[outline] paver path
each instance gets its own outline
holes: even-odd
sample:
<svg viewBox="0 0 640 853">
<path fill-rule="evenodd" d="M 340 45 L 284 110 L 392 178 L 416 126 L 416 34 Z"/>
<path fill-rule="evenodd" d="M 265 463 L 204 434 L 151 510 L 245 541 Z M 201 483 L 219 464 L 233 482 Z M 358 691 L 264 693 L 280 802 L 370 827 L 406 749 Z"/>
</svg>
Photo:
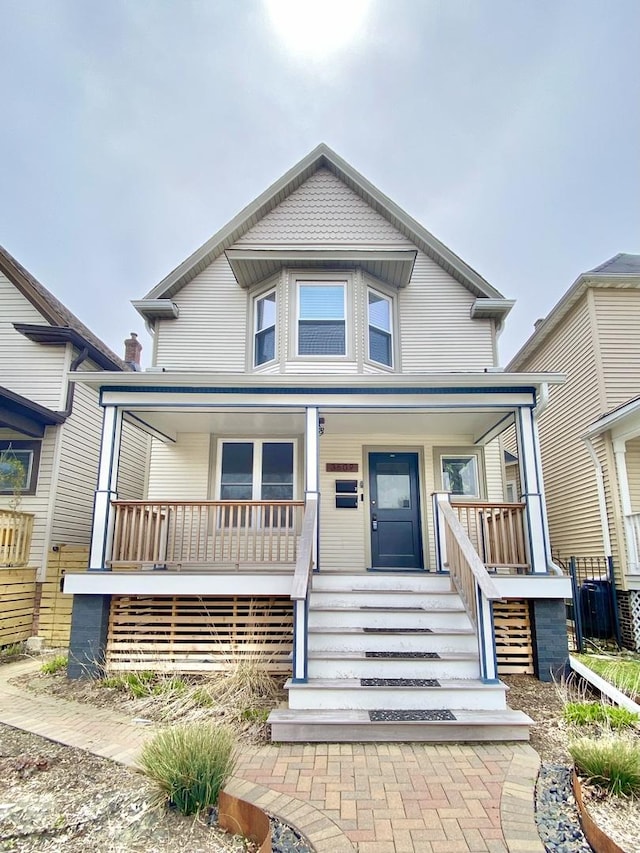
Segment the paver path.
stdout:
<svg viewBox="0 0 640 853">
<path fill-rule="evenodd" d="M 320 853 L 471 853 L 476 850 L 497 853 L 544 853 L 533 818 L 533 788 L 539 765 L 538 755 L 527 744 L 312 744 L 243 746 L 234 778 L 227 787 L 235 794 L 256 803 L 301 830 Z M 34 695 L 10 683 L 10 679 L 38 667 L 32 661 L 0 666 L 0 722 L 132 766 L 142 743 L 154 730 L 122 714 L 50 696 Z"/>
</svg>

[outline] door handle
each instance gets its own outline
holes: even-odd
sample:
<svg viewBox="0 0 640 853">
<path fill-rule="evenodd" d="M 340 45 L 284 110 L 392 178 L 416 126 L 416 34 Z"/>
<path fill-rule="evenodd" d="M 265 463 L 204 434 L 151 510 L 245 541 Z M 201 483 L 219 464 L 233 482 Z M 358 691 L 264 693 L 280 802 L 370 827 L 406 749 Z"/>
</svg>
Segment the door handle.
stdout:
<svg viewBox="0 0 640 853">
<path fill-rule="evenodd" d="M 378 524 L 377 515 L 372 513 L 371 520 L 372 531 L 376 532 L 378 528 Z"/>
</svg>

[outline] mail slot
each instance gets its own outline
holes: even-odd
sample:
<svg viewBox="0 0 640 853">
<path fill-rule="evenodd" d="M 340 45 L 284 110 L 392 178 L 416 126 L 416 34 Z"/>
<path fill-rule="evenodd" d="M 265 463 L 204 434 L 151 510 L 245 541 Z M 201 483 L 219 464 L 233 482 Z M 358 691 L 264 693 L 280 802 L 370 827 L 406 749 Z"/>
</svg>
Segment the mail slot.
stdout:
<svg viewBox="0 0 640 853">
<path fill-rule="evenodd" d="M 352 494 L 357 493 L 358 484 L 357 480 L 335 480 L 335 490 L 337 494 Z"/>
<path fill-rule="evenodd" d="M 358 508 L 358 495 L 339 495 L 337 494 L 335 498 L 335 504 L 336 508 Z"/>
</svg>

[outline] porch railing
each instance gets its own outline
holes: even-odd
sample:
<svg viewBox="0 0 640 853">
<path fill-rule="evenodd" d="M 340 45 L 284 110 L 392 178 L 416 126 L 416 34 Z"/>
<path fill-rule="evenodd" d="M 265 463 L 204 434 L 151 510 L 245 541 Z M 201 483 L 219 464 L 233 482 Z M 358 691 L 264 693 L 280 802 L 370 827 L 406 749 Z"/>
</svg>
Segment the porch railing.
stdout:
<svg viewBox="0 0 640 853">
<path fill-rule="evenodd" d="M 304 504 L 300 501 L 130 501 L 115 500 L 113 504 L 114 512 L 111 558 L 108 562 L 112 569 L 134 566 L 141 568 L 214 568 L 218 565 L 230 565 L 237 569 L 258 564 L 295 566 Z"/>
<path fill-rule="evenodd" d="M 531 566 L 527 559 L 524 529 L 525 503 L 487 503 L 454 501 L 450 506 L 456 514 L 472 544 L 488 569 L 494 572 L 527 573 L 531 571 Z"/>
<path fill-rule="evenodd" d="M 0 567 L 17 566 L 28 566 L 31 546 L 34 517 L 32 513 L 20 512 L 8 509 L 0 509 Z"/>
<path fill-rule="evenodd" d="M 481 677 L 486 683 L 498 680 L 493 611 L 493 601 L 502 599 L 485 565 L 479 556 L 449 501 L 449 496 L 445 494 L 436 494 L 435 501 L 438 517 L 439 534 L 445 539 L 441 542 L 440 551 L 449 570 L 451 579 L 462 600 L 468 615 L 476 630 L 480 659 Z"/>
<path fill-rule="evenodd" d="M 294 608 L 294 642 L 293 665 L 293 680 L 299 682 L 307 681 L 308 668 L 307 661 L 307 645 L 308 617 L 310 582 L 314 564 L 314 546 L 316 531 L 318 501 L 316 495 L 308 497 L 305 509 L 299 548 L 291 594 Z"/>
</svg>

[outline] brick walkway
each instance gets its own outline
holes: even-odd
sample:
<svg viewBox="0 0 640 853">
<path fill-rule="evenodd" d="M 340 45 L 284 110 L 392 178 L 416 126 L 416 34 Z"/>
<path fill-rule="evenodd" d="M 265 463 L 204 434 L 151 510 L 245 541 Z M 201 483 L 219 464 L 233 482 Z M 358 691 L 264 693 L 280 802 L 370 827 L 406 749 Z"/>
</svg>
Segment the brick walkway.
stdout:
<svg viewBox="0 0 640 853">
<path fill-rule="evenodd" d="M 472 853 L 479 850 L 494 853 L 544 853 L 533 818 L 533 788 L 539 765 L 538 755 L 526 744 L 310 744 L 261 747 L 243 746 L 234 778 L 226 788 L 233 793 L 259 805 L 304 832 L 319 853 Z M 8 680 L 38 667 L 34 662 L 6 665 L 0 668 L 0 722 L 131 766 L 145 738 L 150 736 L 153 730 L 119 713 L 48 696 L 36 696 L 10 684 Z"/>
</svg>

